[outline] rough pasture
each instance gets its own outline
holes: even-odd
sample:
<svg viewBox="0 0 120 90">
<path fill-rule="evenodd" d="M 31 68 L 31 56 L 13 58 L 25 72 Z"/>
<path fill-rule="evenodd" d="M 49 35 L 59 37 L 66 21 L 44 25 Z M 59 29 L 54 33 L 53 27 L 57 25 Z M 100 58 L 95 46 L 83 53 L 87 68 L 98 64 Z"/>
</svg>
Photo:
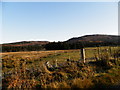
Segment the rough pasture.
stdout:
<svg viewBox="0 0 120 90">
<path fill-rule="evenodd" d="M 79 49 L 75 50 L 63 50 L 45 51 L 41 51 L 21 52 L 17 52 L 1 53 L 2 57 L 3 84 L 3 88 L 89 88 L 110 87 L 115 87 L 119 85 L 120 81 L 120 60 L 119 55 L 120 53 L 118 47 L 97 47 L 95 48 L 85 48 L 86 62 L 87 63 L 83 63 L 80 59 L 80 51 Z M 47 66 L 49 63 L 50 67 Z M 44 63 L 48 62 L 47 63 L 47 64 Z M 57 62 L 57 67 L 56 65 Z"/>
</svg>

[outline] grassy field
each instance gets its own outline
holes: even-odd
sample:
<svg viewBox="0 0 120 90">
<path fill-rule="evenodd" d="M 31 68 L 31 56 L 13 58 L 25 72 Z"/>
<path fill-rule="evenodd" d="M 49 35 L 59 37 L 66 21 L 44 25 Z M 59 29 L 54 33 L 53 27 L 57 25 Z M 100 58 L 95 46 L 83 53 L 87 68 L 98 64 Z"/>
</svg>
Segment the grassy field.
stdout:
<svg viewBox="0 0 120 90">
<path fill-rule="evenodd" d="M 119 47 L 96 47 L 92 48 L 85 48 L 86 62 L 87 63 L 83 63 L 80 58 L 81 58 L 79 49 L 75 50 L 61 50 L 41 51 L 21 52 L 0 53 L 0 55 L 2 55 L 2 74 L 3 79 L 2 80 L 3 88 L 52 88 L 87 88 L 112 87 L 112 88 L 120 86 L 120 51 Z"/>
</svg>

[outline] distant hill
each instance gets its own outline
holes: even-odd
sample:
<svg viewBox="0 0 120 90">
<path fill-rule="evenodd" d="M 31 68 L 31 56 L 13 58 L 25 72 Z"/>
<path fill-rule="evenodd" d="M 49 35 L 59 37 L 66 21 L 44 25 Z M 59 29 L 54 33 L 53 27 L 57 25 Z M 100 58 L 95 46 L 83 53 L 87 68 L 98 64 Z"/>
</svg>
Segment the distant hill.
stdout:
<svg viewBox="0 0 120 90">
<path fill-rule="evenodd" d="M 105 42 L 118 43 L 120 42 L 120 36 L 116 35 L 104 35 L 97 34 L 93 35 L 87 35 L 80 37 L 75 37 L 68 40 L 66 42 L 70 43 L 83 42 L 92 42 L 94 43 L 99 42 L 97 43 L 102 42 L 100 43 L 104 42 L 103 43 Z"/>
<path fill-rule="evenodd" d="M 23 42 L 18 42 L 10 43 L 2 44 L 2 52 L 11 52 L 24 51 L 34 51 L 45 50 L 44 46 L 50 42 L 47 41 L 21 41 Z"/>
<path fill-rule="evenodd" d="M 10 43 L 2 44 L 2 46 L 30 46 L 39 45 L 41 45 L 39 46 L 44 45 L 49 43 L 49 41 L 21 41 L 23 42 L 18 42 Z"/>
<path fill-rule="evenodd" d="M 48 50 L 56 50 L 71 49 L 79 49 L 85 47 L 92 47 L 107 46 L 113 46 L 120 45 L 120 36 L 116 35 L 107 35 L 96 34 L 92 35 L 87 35 L 79 37 L 75 37 L 63 42 L 53 42 L 52 44 L 52 42 L 45 45 L 45 48 Z"/>
<path fill-rule="evenodd" d="M 57 50 L 72 49 L 77 49 L 85 47 L 89 47 L 104 46 L 113 46 L 120 45 L 120 36 L 116 35 L 107 35 L 96 34 L 92 35 L 87 35 L 79 37 L 75 37 L 63 42 L 57 42 L 41 41 L 26 41 L 18 42 L 10 43 L 2 44 L 2 51 L 5 52 L 10 52 L 25 51 L 32 51 L 47 50 Z"/>
</svg>

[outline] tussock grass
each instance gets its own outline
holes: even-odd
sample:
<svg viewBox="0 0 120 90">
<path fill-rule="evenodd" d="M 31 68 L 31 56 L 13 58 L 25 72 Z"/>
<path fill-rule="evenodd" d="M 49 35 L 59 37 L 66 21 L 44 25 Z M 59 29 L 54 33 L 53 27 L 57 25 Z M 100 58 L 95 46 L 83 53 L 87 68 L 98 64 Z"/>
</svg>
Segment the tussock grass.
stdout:
<svg viewBox="0 0 120 90">
<path fill-rule="evenodd" d="M 99 47 L 95 48 L 86 48 L 86 57 L 88 61 L 85 62 L 87 63 L 81 63 L 83 62 L 79 61 L 80 57 L 80 50 L 64 50 L 44 51 L 20 52 L 10 53 L 2 53 L 3 76 L 3 88 L 11 89 L 13 88 L 17 89 L 24 88 L 22 89 L 33 88 L 39 88 L 37 89 L 46 88 L 52 89 L 55 88 L 74 88 L 72 89 L 79 88 L 97 88 L 104 87 L 102 88 L 111 87 L 115 87 L 119 86 L 120 80 L 120 67 L 119 48 L 109 47 Z M 45 63 L 47 63 L 45 62 L 49 61 L 49 64 L 53 67 L 47 67 Z M 57 67 L 55 67 L 56 62 L 57 63 Z M 93 58 L 92 60 L 90 59 Z"/>
</svg>

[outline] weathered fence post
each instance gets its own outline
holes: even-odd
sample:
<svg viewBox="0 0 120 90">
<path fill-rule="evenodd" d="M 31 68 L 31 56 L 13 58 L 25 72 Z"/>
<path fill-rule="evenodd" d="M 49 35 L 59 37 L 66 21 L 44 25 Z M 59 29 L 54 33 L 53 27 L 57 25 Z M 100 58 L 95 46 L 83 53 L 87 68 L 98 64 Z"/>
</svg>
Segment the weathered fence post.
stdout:
<svg viewBox="0 0 120 90">
<path fill-rule="evenodd" d="M 81 56 L 81 61 L 82 59 L 85 64 L 85 50 L 86 49 L 82 48 L 80 50 L 81 54 L 80 52 Z"/>
<path fill-rule="evenodd" d="M 55 67 L 58 67 L 57 60 L 56 58 L 55 63 Z"/>
<path fill-rule="evenodd" d="M 110 57 L 112 54 L 112 50 L 110 46 L 109 47 Z"/>
<path fill-rule="evenodd" d="M 98 54 L 96 58 L 96 60 L 99 60 L 101 57 L 101 50 L 99 46 L 97 49 Z"/>
</svg>

